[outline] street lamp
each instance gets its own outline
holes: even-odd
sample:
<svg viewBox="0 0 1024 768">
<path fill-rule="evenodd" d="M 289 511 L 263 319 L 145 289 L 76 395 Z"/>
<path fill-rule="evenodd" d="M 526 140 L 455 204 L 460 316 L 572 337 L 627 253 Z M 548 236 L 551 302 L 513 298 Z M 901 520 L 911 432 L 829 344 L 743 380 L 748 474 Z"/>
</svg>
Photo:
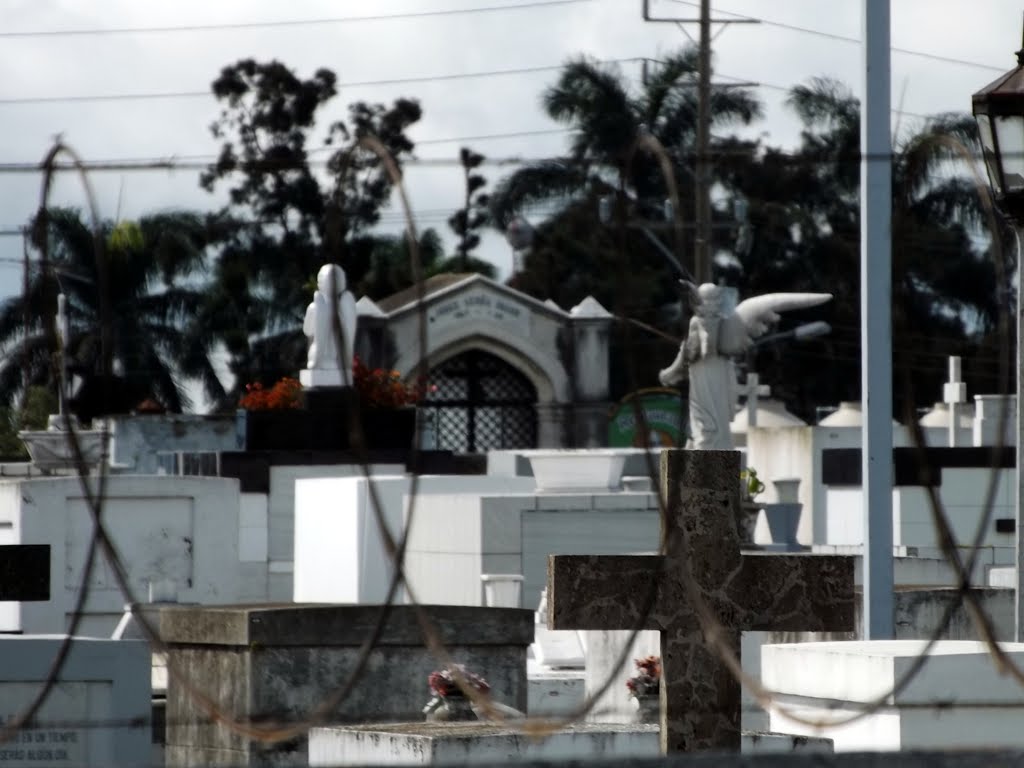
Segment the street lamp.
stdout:
<svg viewBox="0 0 1024 768">
<path fill-rule="evenodd" d="M 1001 76 L 972 96 L 973 112 L 978 125 L 986 166 L 997 204 L 1014 225 L 1018 256 L 1017 349 L 1016 417 L 1017 421 L 1016 454 L 1017 487 L 1016 502 L 1016 561 L 1015 640 L 1021 642 L 1024 638 L 1024 528 L 1022 524 L 1022 504 L 1024 500 L 1024 475 L 1022 469 L 1021 455 L 1024 450 L 1024 418 L 1022 406 L 1024 402 L 1024 358 L 1021 353 L 1024 342 L 1024 314 L 1022 310 L 1021 257 L 1021 230 L 1024 225 L 1024 48 L 1017 52 L 1017 67 Z"/>
</svg>

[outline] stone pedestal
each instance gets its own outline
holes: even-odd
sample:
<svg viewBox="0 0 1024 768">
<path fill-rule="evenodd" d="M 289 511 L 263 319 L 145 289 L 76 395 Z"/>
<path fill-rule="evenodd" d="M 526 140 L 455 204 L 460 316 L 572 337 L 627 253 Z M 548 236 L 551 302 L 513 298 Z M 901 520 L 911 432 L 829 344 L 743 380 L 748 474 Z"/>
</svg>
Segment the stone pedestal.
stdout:
<svg viewBox="0 0 1024 768">
<path fill-rule="evenodd" d="M 217 706 L 241 721 L 299 723 L 350 677 L 364 644 L 380 617 L 380 606 L 292 605 L 161 608 L 160 635 L 168 647 L 168 665 L 197 686 Z M 329 717 L 334 722 L 374 722 L 421 721 L 428 694 L 427 676 L 441 665 L 426 647 L 413 608 L 397 605 L 391 609 L 362 679 Z M 523 711 L 527 703 L 526 652 L 533 635 L 533 613 L 527 610 L 428 606 L 424 608 L 453 660 L 485 678 L 499 700 Z M 305 736 L 272 745 L 249 739 L 216 722 L 172 676 L 168 684 L 166 765 L 306 766 L 308 741 Z"/>
</svg>

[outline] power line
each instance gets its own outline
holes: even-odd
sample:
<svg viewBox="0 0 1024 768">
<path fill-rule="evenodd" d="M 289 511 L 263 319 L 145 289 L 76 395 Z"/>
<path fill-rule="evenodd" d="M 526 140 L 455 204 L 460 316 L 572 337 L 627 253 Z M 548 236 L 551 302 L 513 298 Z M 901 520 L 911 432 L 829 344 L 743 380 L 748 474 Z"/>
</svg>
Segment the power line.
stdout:
<svg viewBox="0 0 1024 768">
<path fill-rule="evenodd" d="M 210 98 L 214 95 L 209 89 L 200 91 L 181 91 L 104 94 L 68 95 L 0 98 L 0 105 L 20 105 L 71 102 L 146 100 L 163 100 L 201 98 Z M 559 64 L 434 75 L 349 82 L 337 84 L 340 89 L 405 84 L 439 82 L 466 79 L 484 78 L 535 73 L 560 70 L 564 68 L 564 62 Z M 601 60 L 601 64 L 639 62 L 641 57 Z"/>
<path fill-rule="evenodd" d="M 589 2 L 593 0 L 545 0 L 528 3 L 416 12 L 385 15 L 336 17 L 313 19 L 223 23 L 168 26 L 49 30 L 10 31 L 0 32 L 0 38 L 75 37 L 160 33 L 198 32 L 308 26 L 328 24 L 370 22 L 415 19 L 542 8 Z"/>
<path fill-rule="evenodd" d="M 771 20 L 723 10 L 716 8 L 716 13 L 741 19 L 759 22 L 764 25 L 812 35 L 824 38 L 852 43 L 861 44 L 862 40 L 858 38 Z M 979 62 L 944 56 L 927 52 L 893 46 L 890 50 L 896 53 L 959 65 L 966 66 L 998 72 L 1005 72 L 1007 67 L 1000 67 Z M 670 0 L 675 3 L 693 7 L 699 7 L 699 3 L 689 0 Z"/>
</svg>

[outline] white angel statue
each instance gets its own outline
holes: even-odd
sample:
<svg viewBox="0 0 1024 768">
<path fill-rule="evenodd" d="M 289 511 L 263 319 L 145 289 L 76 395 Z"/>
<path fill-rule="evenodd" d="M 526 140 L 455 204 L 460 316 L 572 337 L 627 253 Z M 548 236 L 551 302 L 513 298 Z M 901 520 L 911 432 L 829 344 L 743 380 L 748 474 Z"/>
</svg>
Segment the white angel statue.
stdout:
<svg viewBox="0 0 1024 768">
<path fill-rule="evenodd" d="M 306 370 L 300 371 L 300 381 L 305 386 L 352 386 L 352 359 L 354 351 L 357 317 L 356 303 L 352 293 L 346 289 L 346 274 L 340 266 L 333 264 L 324 264 L 317 274 L 317 290 L 306 311 L 303 326 L 304 333 L 310 340 Z M 336 337 L 336 323 L 341 327 L 341 338 Z"/>
<path fill-rule="evenodd" d="M 690 283 L 680 281 L 690 289 L 695 313 L 690 322 L 688 332 L 673 363 L 658 374 L 662 386 L 673 386 L 689 376 L 689 448 L 728 450 L 733 448 L 730 425 L 737 408 L 738 398 L 735 372 L 732 357 L 744 354 L 758 337 L 780 318 L 778 312 L 811 307 L 829 301 L 833 295 L 825 293 L 775 293 L 752 297 L 741 302 L 728 315 L 722 311 L 723 292 L 719 286 L 706 283 L 697 287 Z"/>
</svg>

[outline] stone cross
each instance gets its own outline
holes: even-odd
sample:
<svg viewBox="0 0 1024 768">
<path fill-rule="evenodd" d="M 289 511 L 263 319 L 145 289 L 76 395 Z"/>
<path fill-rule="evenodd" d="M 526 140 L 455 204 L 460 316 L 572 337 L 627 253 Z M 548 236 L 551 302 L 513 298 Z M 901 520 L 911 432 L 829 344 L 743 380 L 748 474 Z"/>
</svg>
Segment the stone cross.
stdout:
<svg viewBox="0 0 1024 768">
<path fill-rule="evenodd" d="M 740 506 L 739 453 L 735 451 L 667 450 L 662 453 L 661 476 L 668 518 L 662 521 L 663 556 L 550 556 L 548 578 L 549 628 L 556 629 L 601 630 L 642 628 L 660 630 L 662 659 L 661 710 L 661 747 L 663 753 L 715 750 L 740 750 L 740 686 L 704 633 L 694 608 L 693 589 L 697 590 L 724 630 L 718 640 L 739 659 L 741 630 L 792 631 L 850 631 L 854 629 L 854 560 L 849 557 L 741 552 L 736 522 Z M 652 609 L 645 615 L 644 609 L 653 597 Z"/>
<path fill-rule="evenodd" d="M 771 392 L 769 385 L 759 385 L 759 378 L 758 373 L 748 372 L 744 389 L 746 397 L 747 421 L 748 428 L 757 426 L 757 418 L 758 400 L 760 396 L 769 396 Z"/>
<path fill-rule="evenodd" d="M 961 358 L 957 356 L 950 356 L 948 360 L 949 372 L 949 381 L 944 384 L 943 390 L 944 400 L 948 405 L 949 424 L 948 441 L 949 447 L 957 447 L 961 404 L 966 403 L 966 386 L 961 377 Z"/>
<path fill-rule="evenodd" d="M 0 601 L 48 601 L 50 597 L 50 545 L 0 545 Z"/>
</svg>

